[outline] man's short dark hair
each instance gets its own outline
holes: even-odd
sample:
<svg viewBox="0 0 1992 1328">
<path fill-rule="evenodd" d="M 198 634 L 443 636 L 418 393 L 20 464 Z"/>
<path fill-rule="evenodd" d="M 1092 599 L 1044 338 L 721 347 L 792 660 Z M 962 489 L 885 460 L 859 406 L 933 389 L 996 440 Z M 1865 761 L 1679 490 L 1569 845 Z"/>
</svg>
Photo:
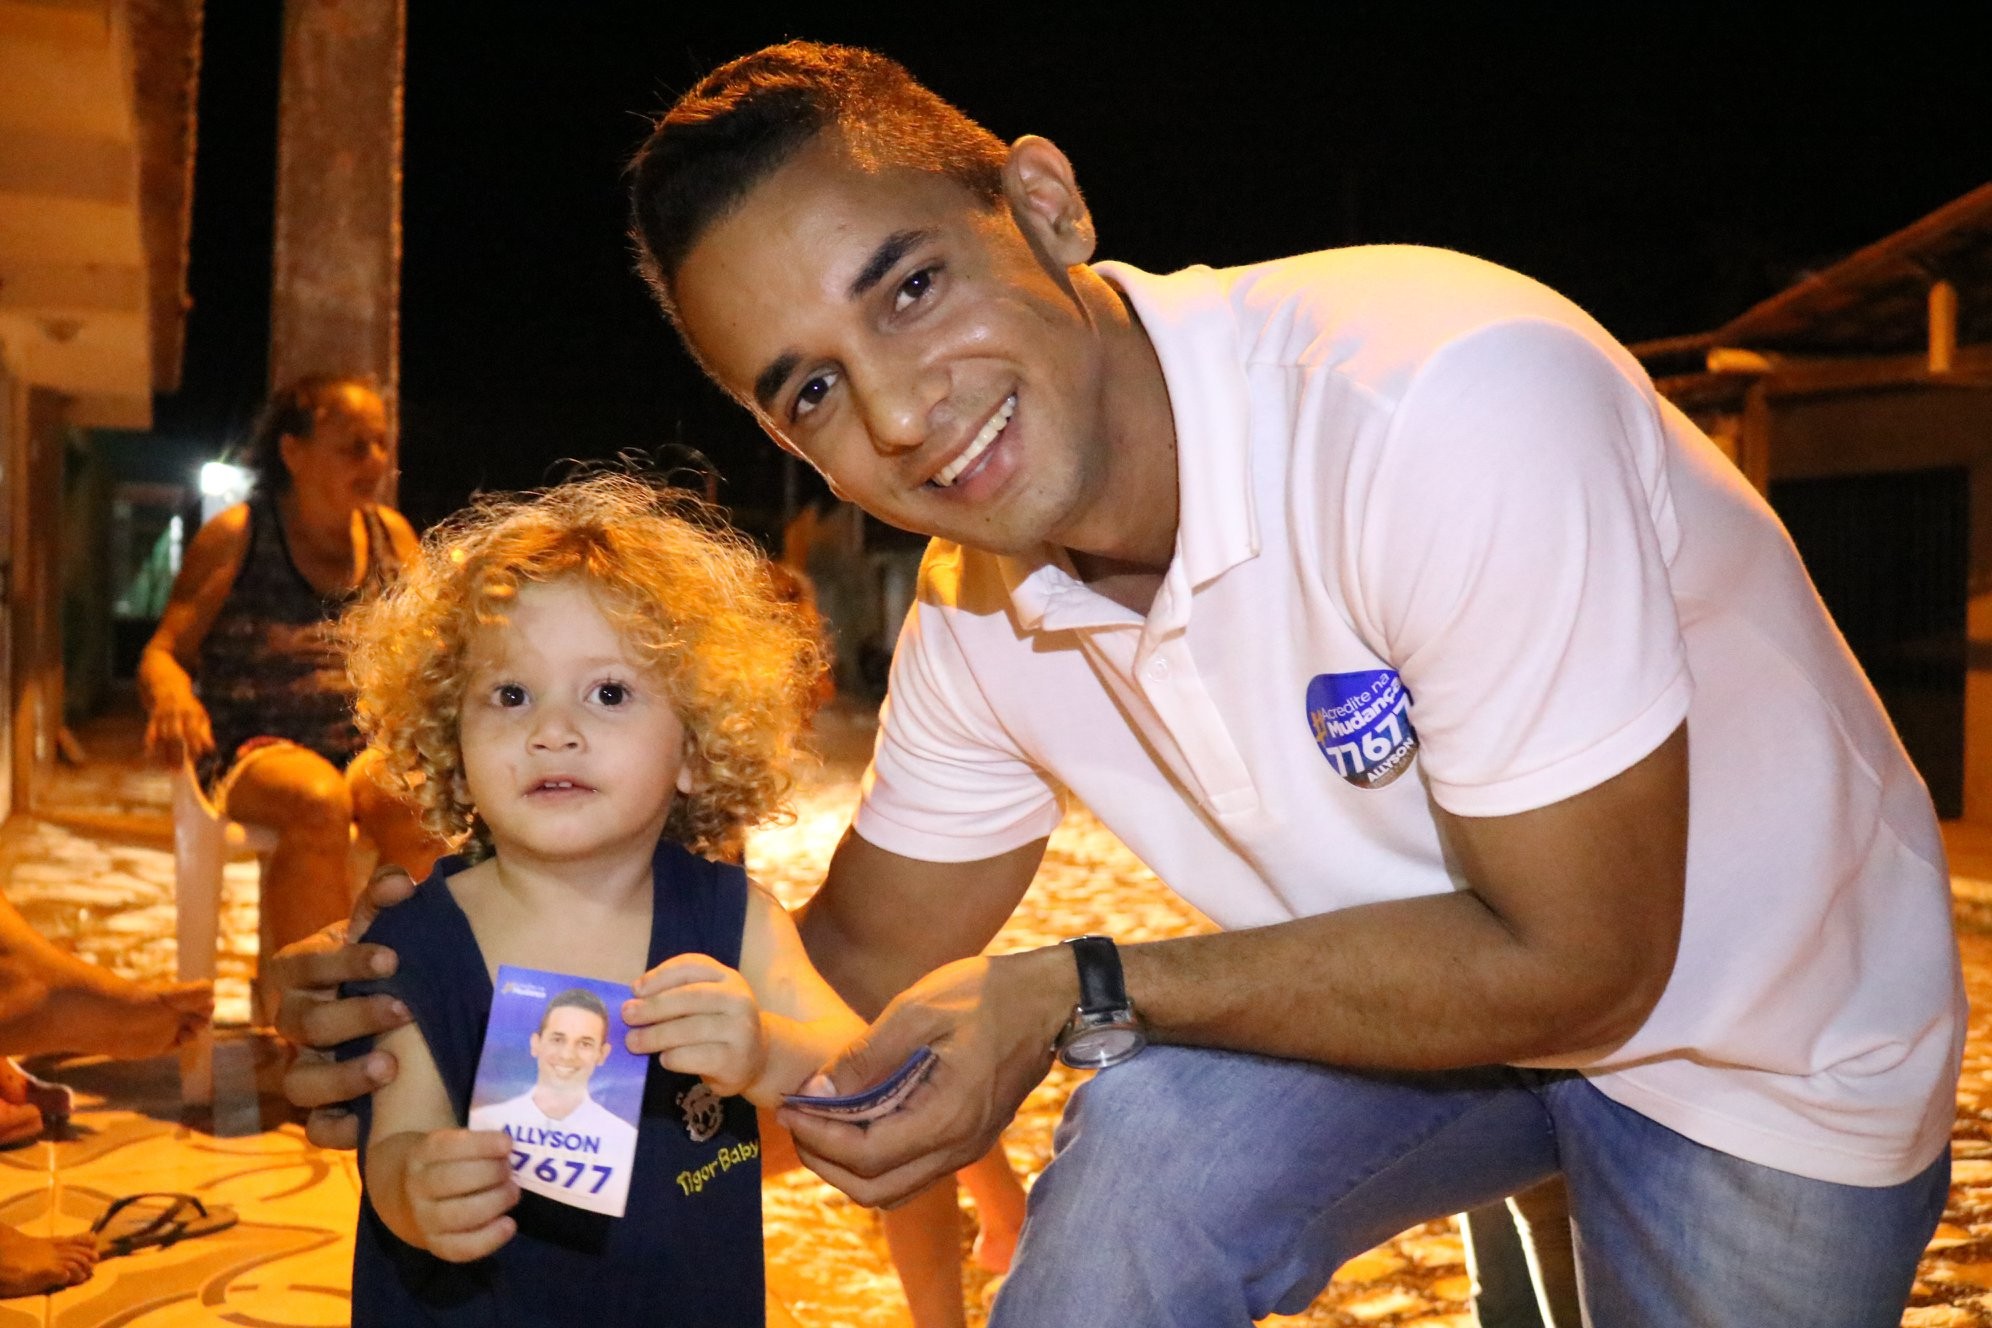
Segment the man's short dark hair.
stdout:
<svg viewBox="0 0 1992 1328">
<path fill-rule="evenodd" d="M 876 51 L 794 40 L 737 58 L 712 71 L 666 111 L 632 161 L 631 235 L 641 272 L 667 314 L 677 320 L 671 286 L 683 261 L 707 229 L 740 202 L 748 192 L 826 129 L 837 128 L 856 159 L 868 169 L 899 165 L 950 176 L 990 207 L 1001 201 L 1007 150 L 1002 141 L 913 78 L 903 66 Z"/>
<path fill-rule="evenodd" d="M 602 1020 L 605 1040 L 611 1026 L 608 1010 L 603 1000 L 595 993 L 585 988 L 571 988 L 553 997 L 544 1008 L 537 1032 L 543 1033 L 552 1013 L 559 1008 L 576 1008 L 594 1014 Z"/>
</svg>

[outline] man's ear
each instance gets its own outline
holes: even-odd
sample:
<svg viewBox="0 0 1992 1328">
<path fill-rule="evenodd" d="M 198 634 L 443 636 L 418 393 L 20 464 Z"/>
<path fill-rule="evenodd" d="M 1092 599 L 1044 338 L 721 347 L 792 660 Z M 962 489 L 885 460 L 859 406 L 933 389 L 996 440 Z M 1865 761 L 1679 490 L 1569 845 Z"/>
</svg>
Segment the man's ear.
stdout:
<svg viewBox="0 0 1992 1328">
<path fill-rule="evenodd" d="M 1055 144 L 1039 136 L 1025 135 L 1010 146 L 1004 172 L 1005 193 L 1018 224 L 1045 256 L 1063 269 L 1086 262 L 1094 254 L 1095 236 L 1089 210 L 1077 185 L 1071 162 Z"/>
</svg>

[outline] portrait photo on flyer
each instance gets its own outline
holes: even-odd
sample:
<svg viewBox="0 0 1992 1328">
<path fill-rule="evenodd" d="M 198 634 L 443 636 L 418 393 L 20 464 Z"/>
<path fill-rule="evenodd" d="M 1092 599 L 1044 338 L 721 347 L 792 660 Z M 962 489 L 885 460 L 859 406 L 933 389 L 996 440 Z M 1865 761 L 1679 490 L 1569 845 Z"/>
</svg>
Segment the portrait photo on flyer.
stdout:
<svg viewBox="0 0 1992 1328">
<path fill-rule="evenodd" d="M 473 1090 L 468 1126 L 476 1130 L 502 1130 L 513 1140 L 510 1161 L 520 1188 L 590 1211 L 620 1217 L 625 1209 L 649 1058 L 627 1052 L 620 1006 L 630 995 L 627 985 L 507 965 L 500 969 Z"/>
</svg>

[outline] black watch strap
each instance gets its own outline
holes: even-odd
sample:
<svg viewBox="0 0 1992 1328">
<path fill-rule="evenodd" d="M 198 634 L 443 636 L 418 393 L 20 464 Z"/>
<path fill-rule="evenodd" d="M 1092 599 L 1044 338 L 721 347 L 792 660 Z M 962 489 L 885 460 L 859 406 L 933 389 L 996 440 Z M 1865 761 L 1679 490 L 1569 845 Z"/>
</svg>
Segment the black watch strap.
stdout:
<svg viewBox="0 0 1992 1328">
<path fill-rule="evenodd" d="M 1130 1005 L 1117 946 L 1110 937 L 1095 934 L 1071 938 L 1064 942 L 1073 951 L 1079 979 L 1079 1011 L 1090 1014 L 1118 1010 Z"/>
</svg>

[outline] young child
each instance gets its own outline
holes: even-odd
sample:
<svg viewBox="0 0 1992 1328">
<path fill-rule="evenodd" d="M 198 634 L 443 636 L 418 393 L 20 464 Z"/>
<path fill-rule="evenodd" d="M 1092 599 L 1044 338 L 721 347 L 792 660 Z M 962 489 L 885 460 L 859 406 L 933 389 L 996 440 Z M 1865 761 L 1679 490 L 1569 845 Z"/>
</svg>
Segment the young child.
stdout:
<svg viewBox="0 0 1992 1328">
<path fill-rule="evenodd" d="M 354 1262 L 353 1323 L 760 1324 L 764 1312 L 758 1166 L 732 1165 L 758 1155 L 754 1108 L 797 1088 L 862 1026 L 810 966 L 786 912 L 723 858 L 782 798 L 795 737 L 820 665 L 793 607 L 779 601 L 757 553 L 694 500 L 625 476 L 596 476 L 530 496 L 487 499 L 431 532 L 399 582 L 347 618 L 360 724 L 438 833 L 469 838 L 465 857 L 445 859 L 407 904 L 384 912 L 369 935 L 399 952 L 397 975 L 383 984 L 407 1003 L 415 1022 L 378 1040 L 401 1070 L 370 1102 L 361 1160 L 366 1185 Z M 505 1132 L 463 1128 L 500 963 L 631 984 L 629 1048 L 652 1054 L 625 1216 L 609 1218 L 521 1191 L 510 1173 Z M 722 1118 L 691 1120 L 683 1103 L 701 1081 L 724 1102 Z"/>
</svg>

